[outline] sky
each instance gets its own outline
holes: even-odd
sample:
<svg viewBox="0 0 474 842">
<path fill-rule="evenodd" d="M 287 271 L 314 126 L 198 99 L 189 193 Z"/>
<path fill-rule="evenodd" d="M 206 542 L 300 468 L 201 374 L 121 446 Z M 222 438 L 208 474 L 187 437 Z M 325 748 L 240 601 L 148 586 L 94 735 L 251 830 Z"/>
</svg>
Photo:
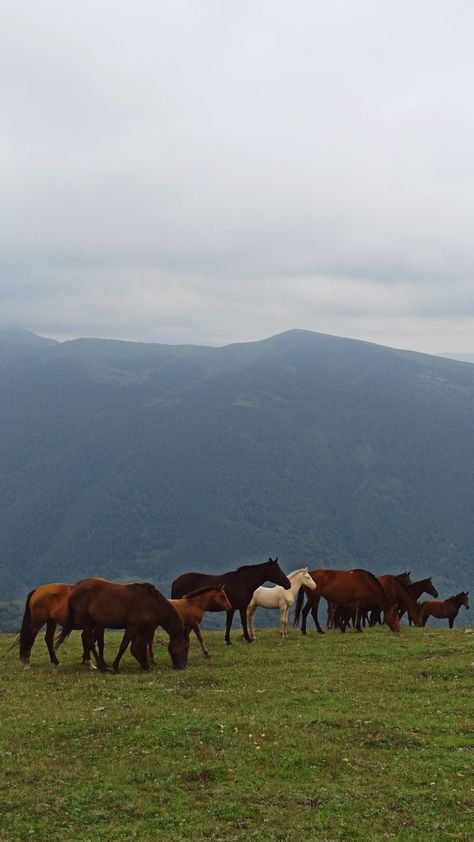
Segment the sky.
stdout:
<svg viewBox="0 0 474 842">
<path fill-rule="evenodd" d="M 242 0 L 139 0 L 82 0 L 79 4 L 57 0 L 0 1 L 2 22 L 0 33 L 0 323 L 20 325 L 55 339 L 92 336 L 174 343 L 222 344 L 260 339 L 295 327 L 433 353 L 474 351 L 474 49 L 474 4 L 469 0 Z"/>
</svg>

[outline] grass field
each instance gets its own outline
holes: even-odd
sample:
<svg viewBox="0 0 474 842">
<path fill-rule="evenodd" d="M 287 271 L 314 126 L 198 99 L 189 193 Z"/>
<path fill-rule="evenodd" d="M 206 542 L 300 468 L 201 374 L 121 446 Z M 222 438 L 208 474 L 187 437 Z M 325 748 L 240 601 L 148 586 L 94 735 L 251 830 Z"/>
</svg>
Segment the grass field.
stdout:
<svg viewBox="0 0 474 842">
<path fill-rule="evenodd" d="M 33 650 L 31 670 L 24 670 L 8 647 L 13 636 L 0 635 L 0 839 L 63 842 L 143 840 L 384 840 L 472 840 L 474 836 L 474 632 L 433 628 L 403 628 L 399 637 L 380 627 L 361 634 L 330 632 L 319 638 L 312 629 L 305 639 L 295 630 L 287 641 L 280 641 L 276 630 L 261 630 L 254 645 L 244 644 L 234 630 L 232 648 L 224 646 L 222 632 L 205 633 L 212 658 L 205 661 L 193 639 L 186 671 L 174 672 L 165 647 L 155 645 L 158 666 L 147 674 L 126 654 L 121 675 L 87 673 L 80 665 L 80 640 L 76 632 L 60 651 L 63 662 L 58 669 L 50 668 L 45 645 L 39 638 Z M 119 637 L 111 633 L 106 640 L 109 657 L 117 649 Z"/>
</svg>

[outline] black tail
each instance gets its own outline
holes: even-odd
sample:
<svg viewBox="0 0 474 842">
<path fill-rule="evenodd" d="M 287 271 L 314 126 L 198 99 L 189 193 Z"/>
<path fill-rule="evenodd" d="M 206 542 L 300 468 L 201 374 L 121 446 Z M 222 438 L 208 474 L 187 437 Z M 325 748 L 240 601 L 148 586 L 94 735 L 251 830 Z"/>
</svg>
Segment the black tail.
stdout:
<svg viewBox="0 0 474 842">
<path fill-rule="evenodd" d="M 298 626 L 299 624 L 301 612 L 303 606 L 304 594 L 304 588 L 300 586 L 295 604 L 295 610 L 293 622 L 293 626 Z"/>
<path fill-rule="evenodd" d="M 17 639 L 13 642 L 12 647 L 19 641 L 19 657 L 22 662 L 26 662 L 29 657 L 34 640 L 31 617 L 30 602 L 31 598 L 35 591 L 35 589 L 29 593 L 26 601 L 24 614 L 21 629 Z"/>
<path fill-rule="evenodd" d="M 68 601 L 68 612 L 66 622 L 62 629 L 61 633 L 57 637 L 55 643 L 56 648 L 60 646 L 66 639 L 69 635 L 73 629 L 75 624 L 75 614 L 74 610 Z"/>
</svg>

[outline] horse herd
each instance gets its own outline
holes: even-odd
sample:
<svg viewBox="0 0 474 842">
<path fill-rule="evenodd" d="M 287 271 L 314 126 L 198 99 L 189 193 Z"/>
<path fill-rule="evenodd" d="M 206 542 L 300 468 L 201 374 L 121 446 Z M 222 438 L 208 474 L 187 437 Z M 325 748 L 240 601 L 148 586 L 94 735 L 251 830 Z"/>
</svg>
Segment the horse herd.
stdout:
<svg viewBox="0 0 474 842">
<path fill-rule="evenodd" d="M 340 628 L 343 633 L 350 624 L 359 632 L 366 623 L 385 622 L 394 633 L 400 631 L 400 618 L 407 612 L 410 624 L 424 626 L 429 616 L 448 619 L 451 629 L 461 605 L 469 608 L 467 591 L 445 600 L 436 600 L 438 593 L 429 578 L 412 584 L 409 573 L 377 577 L 367 570 L 299 569 L 286 575 L 275 559 L 270 558 L 265 563 L 241 566 L 236 570 L 216 575 L 193 572 L 180 575 L 172 584 L 171 598 L 167 599 L 149 582 L 121 584 L 96 577 L 83 578 L 74 584 L 52 583 L 39 586 L 30 592 L 27 598 L 20 633 L 12 645 L 19 644 L 20 660 L 27 668 L 34 642 L 39 630 L 46 624 L 45 639 L 52 665 L 60 664 L 55 651 L 75 628 L 82 631 L 83 663 L 90 667 L 92 654 L 99 670 L 105 671 L 107 667 L 104 657 L 104 629 L 124 629 L 124 634 L 112 666 L 113 672 L 118 672 L 121 658 L 129 645 L 131 653 L 145 671 L 154 663 L 153 640 L 156 628 L 161 625 L 169 635 L 168 651 L 175 668 L 182 669 L 187 665 L 190 631 L 194 631 L 204 655 L 208 655 L 199 624 L 205 611 L 226 611 L 225 644 L 230 645 L 230 632 L 235 612 L 239 611 L 245 640 L 250 643 L 254 640 L 253 617 L 257 606 L 280 609 L 280 637 L 287 637 L 288 611 L 296 598 L 294 625 L 301 623 L 301 632 L 306 635 L 306 618 L 311 611 L 318 632 L 323 633 L 318 617 L 319 599 L 326 598 L 328 605 L 328 628 Z M 416 600 L 425 592 L 436 598 L 420 603 Z M 54 640 L 57 625 L 63 626 L 60 635 Z M 274 588 L 263 587 L 265 582 L 273 582 Z"/>
</svg>

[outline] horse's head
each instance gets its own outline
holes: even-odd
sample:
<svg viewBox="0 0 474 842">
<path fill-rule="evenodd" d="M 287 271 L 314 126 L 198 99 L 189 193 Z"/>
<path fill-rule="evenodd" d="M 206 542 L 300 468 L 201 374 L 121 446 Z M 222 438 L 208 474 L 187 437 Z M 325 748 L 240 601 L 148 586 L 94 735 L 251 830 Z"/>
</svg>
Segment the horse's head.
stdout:
<svg viewBox="0 0 474 842">
<path fill-rule="evenodd" d="M 397 610 L 394 605 L 390 605 L 390 607 L 384 610 L 384 621 L 389 627 L 393 632 L 400 632 L 400 622 Z"/>
<path fill-rule="evenodd" d="M 424 625 L 424 610 L 420 604 L 416 603 L 416 607 L 412 610 L 411 619 L 415 626 L 420 627 Z"/>
<path fill-rule="evenodd" d="M 399 574 L 394 577 L 395 578 L 400 582 L 405 585 L 409 585 L 411 584 L 411 580 L 410 575 L 411 575 L 411 571 L 406 571 L 400 574 Z"/>
<path fill-rule="evenodd" d="M 468 594 L 470 592 L 463 592 L 461 594 L 460 593 L 462 605 L 467 609 L 469 609 L 469 605 Z"/>
<path fill-rule="evenodd" d="M 189 633 L 183 628 L 180 632 L 170 635 L 170 642 L 168 646 L 168 651 L 172 660 L 174 668 L 179 669 L 184 669 L 186 666 L 188 658 L 189 643 Z"/>
<path fill-rule="evenodd" d="M 232 606 L 225 592 L 225 585 L 219 585 L 216 589 L 212 600 L 215 607 L 213 610 L 216 610 L 216 606 L 219 610 L 229 611 L 232 610 Z"/>
<path fill-rule="evenodd" d="M 273 560 L 270 556 L 266 564 L 267 568 L 267 580 L 286 589 L 291 589 L 291 583 L 278 564 L 278 556 Z"/>
<path fill-rule="evenodd" d="M 301 581 L 301 586 L 304 586 L 311 590 L 316 589 L 316 582 L 309 573 L 309 568 L 305 568 L 304 574 Z"/>
<path fill-rule="evenodd" d="M 439 594 L 438 590 L 435 587 L 432 583 L 431 578 L 431 576 L 426 582 L 425 588 L 425 592 L 431 595 L 435 598 L 438 598 Z"/>
</svg>

